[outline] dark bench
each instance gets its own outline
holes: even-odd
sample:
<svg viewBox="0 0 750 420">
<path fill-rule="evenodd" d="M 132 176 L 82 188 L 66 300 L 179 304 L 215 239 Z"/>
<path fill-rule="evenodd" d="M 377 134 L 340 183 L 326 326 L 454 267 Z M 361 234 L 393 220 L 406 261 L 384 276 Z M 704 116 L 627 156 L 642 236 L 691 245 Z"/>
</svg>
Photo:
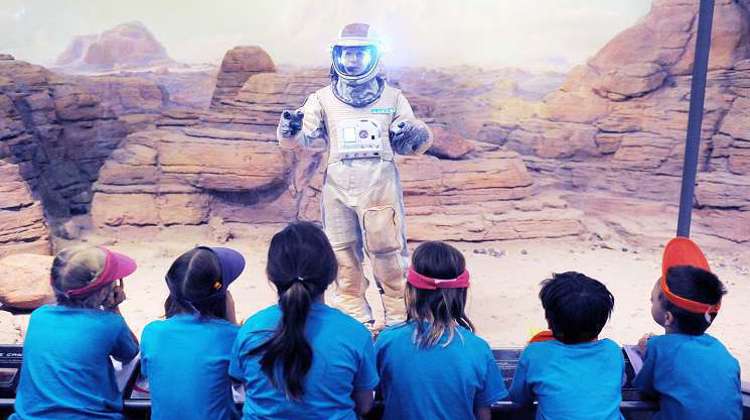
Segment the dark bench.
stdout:
<svg viewBox="0 0 750 420">
<path fill-rule="evenodd" d="M 7 418 L 13 411 L 15 385 L 14 381 L 18 376 L 11 374 L 14 369 L 20 369 L 22 346 L 0 346 L 0 381 L 0 418 Z M 645 399 L 634 389 L 629 384 L 634 374 L 630 365 L 626 362 L 626 370 L 627 380 L 622 390 L 623 400 L 621 404 L 621 410 L 627 420 L 646 420 L 651 418 L 652 414 L 659 406 L 656 402 Z M 534 407 L 521 407 L 509 401 L 499 401 L 492 405 L 492 419 L 504 419 L 521 420 L 534 419 L 535 413 Z M 515 348 L 502 348 L 493 350 L 496 361 L 506 383 L 509 387 L 521 349 Z M 126 398 L 124 402 L 126 418 L 131 419 L 148 419 L 150 414 L 150 400 Z M 750 420 L 750 383 L 743 382 L 742 386 L 744 411 L 743 420 Z M 375 407 L 365 418 L 369 420 L 379 420 L 382 415 L 382 404 L 376 403 Z M 129 395 L 135 378 L 132 378 L 131 383 L 124 394 Z M 237 407 L 241 409 L 241 403 Z"/>
</svg>

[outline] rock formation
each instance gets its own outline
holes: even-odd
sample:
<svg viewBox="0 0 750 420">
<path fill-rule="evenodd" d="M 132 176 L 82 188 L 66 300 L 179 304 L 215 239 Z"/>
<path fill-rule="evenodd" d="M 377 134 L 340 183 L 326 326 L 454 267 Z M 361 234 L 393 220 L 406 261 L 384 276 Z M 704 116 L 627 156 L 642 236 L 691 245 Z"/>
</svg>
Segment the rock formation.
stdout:
<svg viewBox="0 0 750 420">
<path fill-rule="evenodd" d="M 95 193 L 92 214 L 94 223 L 102 229 L 113 231 L 152 226 L 199 225 L 219 216 L 224 222 L 257 223 L 279 223 L 298 219 L 319 221 L 319 197 L 322 180 L 319 154 L 301 151 L 284 153 L 276 144 L 275 129 L 281 109 L 299 107 L 308 94 L 329 82 L 327 68 L 283 73 L 268 72 L 251 75 L 233 97 L 221 99 L 219 109 L 211 112 L 166 111 L 156 123 L 156 129 L 131 134 L 102 169 Z M 568 209 L 566 203 L 553 196 L 535 194 L 531 177 L 516 153 L 464 139 L 438 126 L 436 155 L 451 158 L 445 161 L 433 156 L 398 158 L 405 195 L 410 239 L 493 240 L 577 235 L 582 232 L 578 211 Z M 414 108 L 427 120 L 431 121 L 429 101 L 422 102 L 417 95 Z"/>
<path fill-rule="evenodd" d="M 41 67 L 10 59 L 0 60 L 0 170 L 2 174 L 0 190 L 0 255 L 20 251 L 49 252 L 48 231 L 44 216 L 55 219 L 88 212 L 91 196 L 91 184 L 97 177 L 99 168 L 126 133 L 124 124 L 118 120 L 113 112 L 100 104 L 99 99 Z"/>
<path fill-rule="evenodd" d="M 153 81 L 142 77 L 106 75 L 107 76 L 71 76 L 69 80 L 91 95 L 97 97 L 103 105 L 111 109 L 117 116 L 146 113 L 158 113 L 169 104 L 170 97 L 165 88 Z"/>
<path fill-rule="evenodd" d="M 211 103 L 212 109 L 221 109 L 223 100 L 232 100 L 248 79 L 252 75 L 264 72 L 271 72 L 275 71 L 275 66 L 271 58 L 262 48 L 255 46 L 241 46 L 233 48 L 226 53 L 222 61 Z"/>
<path fill-rule="evenodd" d="M 34 309 L 46 303 L 55 302 L 55 297 L 50 282 L 50 272 L 52 265 L 53 257 L 45 255 L 27 254 L 20 253 L 9 256 L 0 259 L 0 303 L 4 306 L 22 309 Z"/>
<path fill-rule="evenodd" d="M 57 59 L 55 65 L 67 70 L 88 71 L 102 71 L 129 68 L 148 67 L 161 65 L 174 64 L 174 62 L 169 58 L 165 49 L 141 22 L 128 22 L 98 34 L 79 36 L 75 38 L 64 52 Z"/>
<path fill-rule="evenodd" d="M 542 105 L 531 114 L 513 120 L 494 120 L 500 128 L 488 141 L 507 145 L 523 154 L 528 165 L 538 172 L 550 175 L 561 187 L 581 191 L 606 191 L 635 198 L 642 198 L 677 204 L 679 196 L 698 10 L 698 0 L 656 0 L 645 18 L 613 39 L 587 63 L 573 70 L 562 87 L 547 97 Z M 750 112 L 750 1 L 716 1 L 704 119 L 702 129 L 701 161 L 696 196 L 696 225 L 706 227 L 702 232 L 738 242 L 750 241 L 750 196 L 747 191 L 750 180 Z"/>
</svg>

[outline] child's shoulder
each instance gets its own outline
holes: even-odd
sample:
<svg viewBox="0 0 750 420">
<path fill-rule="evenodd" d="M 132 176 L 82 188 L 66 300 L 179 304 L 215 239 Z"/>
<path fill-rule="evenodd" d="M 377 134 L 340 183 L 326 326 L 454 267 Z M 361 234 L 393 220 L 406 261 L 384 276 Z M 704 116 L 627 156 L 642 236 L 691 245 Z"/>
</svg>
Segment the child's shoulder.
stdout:
<svg viewBox="0 0 750 420">
<path fill-rule="evenodd" d="M 599 345 L 603 348 L 612 351 L 620 352 L 622 351 L 622 347 L 618 343 L 613 340 L 608 338 L 604 338 L 604 339 L 597 340 L 598 345 Z"/>
<path fill-rule="evenodd" d="M 241 329 L 251 331 L 260 329 L 275 328 L 281 318 L 282 314 L 278 305 L 271 305 L 255 313 L 246 319 L 243 324 Z"/>
<path fill-rule="evenodd" d="M 482 351 L 487 350 L 491 350 L 489 343 L 483 338 L 478 335 L 474 332 L 467 328 L 460 326 L 456 327 L 456 335 L 459 336 L 459 340 L 463 340 L 467 345 Z"/>
<path fill-rule="evenodd" d="M 75 307 L 57 304 L 48 304 L 40 307 L 32 312 L 32 317 L 41 318 L 50 318 L 63 317 L 67 319 L 75 319 L 75 322 L 91 322 L 95 324 L 112 322 L 123 323 L 123 317 L 115 312 L 100 309 Z"/>
<path fill-rule="evenodd" d="M 649 348 L 665 349 L 662 351 L 671 351 L 675 348 L 687 345 L 696 348 L 728 353 L 728 351 L 723 343 L 713 336 L 704 333 L 700 335 L 674 334 L 668 334 L 653 336 L 649 338 L 648 343 Z"/>
<path fill-rule="evenodd" d="M 312 311 L 320 312 L 323 314 L 324 322 L 335 328 L 343 329 L 348 332 L 356 331 L 364 336 L 371 337 L 369 330 L 358 320 L 336 308 L 323 304 L 315 304 L 311 310 Z"/>
<path fill-rule="evenodd" d="M 414 329 L 413 324 L 405 321 L 392 325 L 388 326 L 379 332 L 378 336 L 376 341 L 383 342 L 393 340 L 405 336 L 411 337 L 413 333 Z"/>
<path fill-rule="evenodd" d="M 548 357 L 552 354 L 557 353 L 586 352 L 587 353 L 594 351 L 598 353 L 603 352 L 621 354 L 621 347 L 616 342 L 607 338 L 584 343 L 574 344 L 566 344 L 556 340 L 548 340 L 529 343 L 524 350 L 524 354 L 528 356 L 533 356 L 540 355 L 540 357 Z"/>
</svg>

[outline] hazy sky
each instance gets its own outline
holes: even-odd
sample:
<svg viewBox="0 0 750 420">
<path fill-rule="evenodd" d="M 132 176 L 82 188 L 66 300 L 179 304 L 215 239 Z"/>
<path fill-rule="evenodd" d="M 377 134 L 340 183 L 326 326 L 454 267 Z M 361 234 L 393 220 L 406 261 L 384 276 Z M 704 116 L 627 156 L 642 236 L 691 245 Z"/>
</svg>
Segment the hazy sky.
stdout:
<svg viewBox="0 0 750 420">
<path fill-rule="evenodd" d="M 65 48 L 75 35 L 97 33 L 124 22 L 138 20 L 145 24 L 165 47 L 172 58 L 185 62 L 218 62 L 226 50 L 237 45 L 259 45 L 265 48 L 277 63 L 308 65 L 325 65 L 328 59 L 326 47 L 343 24 L 354 21 L 363 21 L 372 24 L 388 42 L 391 50 L 386 60 L 390 64 L 420 66 L 470 65 L 566 68 L 585 61 L 617 33 L 633 24 L 648 12 L 652 0 L 314 0 L 131 0 L 121 1 L 99 0 L 0 0 L 0 52 L 9 52 L 18 58 L 40 64 L 50 64 Z"/>
</svg>

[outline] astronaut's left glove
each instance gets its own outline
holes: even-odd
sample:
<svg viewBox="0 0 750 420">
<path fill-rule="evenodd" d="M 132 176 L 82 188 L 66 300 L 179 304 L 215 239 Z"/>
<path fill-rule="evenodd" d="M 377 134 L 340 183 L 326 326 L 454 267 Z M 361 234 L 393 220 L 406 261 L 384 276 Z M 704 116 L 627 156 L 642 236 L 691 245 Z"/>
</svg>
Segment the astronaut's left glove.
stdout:
<svg viewBox="0 0 750 420">
<path fill-rule="evenodd" d="M 403 121 L 398 124 L 397 129 L 391 133 L 391 145 L 396 154 L 407 155 L 423 154 L 431 145 L 432 141 L 432 134 L 428 127 L 421 121 L 417 120 L 415 121 Z"/>
</svg>

